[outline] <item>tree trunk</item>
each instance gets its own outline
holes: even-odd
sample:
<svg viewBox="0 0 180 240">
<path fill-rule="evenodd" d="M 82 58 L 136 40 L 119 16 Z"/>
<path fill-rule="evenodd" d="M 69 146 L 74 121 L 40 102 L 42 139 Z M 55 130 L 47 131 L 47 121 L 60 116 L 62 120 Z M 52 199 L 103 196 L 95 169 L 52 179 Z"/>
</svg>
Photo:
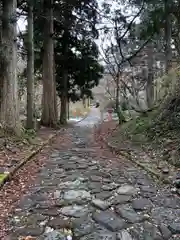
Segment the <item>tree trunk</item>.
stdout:
<svg viewBox="0 0 180 240">
<path fill-rule="evenodd" d="M 29 129 L 33 129 L 34 127 L 34 46 L 33 27 L 33 5 L 31 0 L 29 0 L 28 11 L 28 49 L 27 68 L 27 119 L 26 128 Z"/>
<path fill-rule="evenodd" d="M 63 86 L 61 96 L 61 106 L 60 119 L 60 123 L 63 125 L 67 124 L 67 106 L 68 96 L 67 96 L 68 94 L 67 89 L 68 77 L 68 73 L 65 69 L 63 75 Z"/>
<path fill-rule="evenodd" d="M 20 135 L 21 133 L 21 126 L 19 116 L 18 90 L 17 77 L 17 41 L 16 18 L 16 14 L 17 0 L 7 0 L 3 1 L 2 36 L 2 48 L 3 70 L 1 82 L 1 94 L 0 115 L 1 125 L 6 131 Z"/>
<path fill-rule="evenodd" d="M 123 123 L 124 121 L 125 123 L 125 118 L 121 110 L 120 105 L 119 99 L 120 95 L 119 97 L 120 92 L 119 83 L 119 77 L 116 81 L 116 111 L 118 118 L 119 125 Z"/>
<path fill-rule="evenodd" d="M 41 123 L 42 125 L 52 127 L 56 127 L 57 125 L 57 107 L 56 88 L 54 74 L 54 50 L 53 33 L 54 29 L 53 22 L 53 0 L 44 0 L 44 3 L 46 20 L 44 32 L 44 44 L 43 48 L 44 52 L 43 59 L 43 98 Z"/>
<path fill-rule="evenodd" d="M 68 99 L 67 107 L 67 111 L 68 119 L 69 120 L 70 116 L 69 113 L 70 115 L 69 109 L 70 111 L 69 107 L 70 109 L 70 99 Z"/>
<path fill-rule="evenodd" d="M 153 104 L 154 100 L 154 78 L 153 65 L 154 61 L 153 56 L 153 47 L 152 43 L 151 43 L 148 48 L 148 70 L 147 83 L 146 88 L 147 104 L 148 108 L 151 108 Z"/>
<path fill-rule="evenodd" d="M 166 65 L 165 70 L 166 68 L 166 73 L 168 73 L 172 66 L 172 50 L 171 46 L 172 32 L 172 26 L 171 19 L 172 19 L 170 11 L 170 7 L 171 3 L 170 0 L 164 0 L 165 16 L 165 58 L 166 56 L 165 62 L 166 60 Z"/>
<path fill-rule="evenodd" d="M 84 108 L 86 108 L 86 99 L 84 95 L 82 99 Z"/>
<path fill-rule="evenodd" d="M 67 41 L 68 43 L 68 38 L 67 29 L 64 34 L 64 47 L 63 45 L 64 53 L 63 52 L 64 60 L 64 64 L 62 69 L 63 73 L 62 82 L 61 102 L 60 122 L 63 125 L 67 124 L 67 110 L 68 92 L 68 72 L 66 68 L 66 64 L 68 60 L 68 46 Z"/>
</svg>

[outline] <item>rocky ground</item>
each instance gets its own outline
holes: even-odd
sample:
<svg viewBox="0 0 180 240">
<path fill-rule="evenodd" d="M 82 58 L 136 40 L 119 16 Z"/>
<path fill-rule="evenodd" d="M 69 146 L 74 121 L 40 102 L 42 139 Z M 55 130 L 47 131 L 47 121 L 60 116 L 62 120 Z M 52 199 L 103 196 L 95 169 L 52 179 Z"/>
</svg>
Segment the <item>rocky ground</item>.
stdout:
<svg viewBox="0 0 180 240">
<path fill-rule="evenodd" d="M 176 195 L 172 194 L 168 185 L 160 185 L 153 179 L 148 176 L 146 172 L 127 160 L 114 155 L 100 142 L 98 136 L 103 133 L 96 128 L 95 135 L 92 127 L 88 127 L 83 124 L 66 130 L 70 141 L 65 143 L 61 149 L 56 144 L 52 147 L 50 156 L 36 174 L 36 178 L 18 204 L 9 215 L 8 219 L 9 235 L 9 239 L 43 239 L 48 240 L 53 239 L 66 240 L 64 239 L 89 240 L 155 240 L 159 239 L 180 240 L 180 200 Z"/>
<path fill-rule="evenodd" d="M 107 122 L 102 128 L 93 128 L 93 113 L 88 117 L 83 124 L 78 124 L 74 127 L 66 129 L 65 133 L 58 136 L 53 144 L 47 148 L 34 158 L 34 161 L 25 166 L 22 170 L 18 172 L 11 182 L 5 185 L 0 194 L 0 205 L 1 219 L 0 223 L 4 230 L 0 231 L 0 235 L 1 239 L 24 240 L 40 239 L 51 240 L 102 240 L 137 240 L 180 239 L 180 198 L 171 192 L 170 186 L 166 185 L 162 185 L 148 175 L 144 170 L 140 169 L 127 159 L 121 158 L 111 153 L 101 140 L 101 135 L 105 135 L 113 128 L 109 126 L 114 123 Z M 99 118 L 95 115 L 94 122 L 98 122 Z M 7 235 L 3 239 L 6 230 Z"/>
</svg>

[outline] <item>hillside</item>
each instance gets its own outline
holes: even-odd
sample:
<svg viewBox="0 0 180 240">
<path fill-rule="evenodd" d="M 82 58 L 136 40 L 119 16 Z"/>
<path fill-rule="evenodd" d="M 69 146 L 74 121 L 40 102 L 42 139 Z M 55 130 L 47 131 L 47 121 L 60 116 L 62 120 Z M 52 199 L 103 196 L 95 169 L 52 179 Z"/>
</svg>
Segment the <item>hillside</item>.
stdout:
<svg viewBox="0 0 180 240">
<path fill-rule="evenodd" d="M 136 152 L 140 152 L 142 159 L 137 160 L 149 168 L 162 173 L 166 174 L 170 178 L 175 175 L 173 171 L 177 172 L 180 167 L 180 104 L 179 67 L 169 73 L 169 75 L 163 77 L 157 81 L 160 84 L 155 86 L 155 90 L 158 94 L 156 99 L 155 106 L 152 111 L 147 112 L 146 114 L 142 114 L 138 116 L 117 128 L 112 134 L 109 138 L 110 143 L 123 152 Z"/>
</svg>

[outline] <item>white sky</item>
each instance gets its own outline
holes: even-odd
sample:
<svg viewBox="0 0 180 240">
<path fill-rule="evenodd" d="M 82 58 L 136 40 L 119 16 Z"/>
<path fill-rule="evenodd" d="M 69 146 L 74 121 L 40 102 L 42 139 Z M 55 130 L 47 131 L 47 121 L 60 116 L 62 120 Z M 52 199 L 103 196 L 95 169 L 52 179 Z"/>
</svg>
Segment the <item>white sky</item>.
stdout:
<svg viewBox="0 0 180 240">
<path fill-rule="evenodd" d="M 25 31 L 27 23 L 28 22 L 24 19 L 26 18 L 21 17 L 18 21 L 17 24 L 18 32 L 20 28 L 20 31 Z"/>
<path fill-rule="evenodd" d="M 26 17 L 22 17 L 18 20 L 17 24 L 18 26 L 17 25 L 18 31 L 20 30 L 21 31 L 25 31 L 27 23 L 26 19 L 24 18 Z M 103 1 L 104 0 L 98 0 L 99 5 L 101 5 Z"/>
</svg>

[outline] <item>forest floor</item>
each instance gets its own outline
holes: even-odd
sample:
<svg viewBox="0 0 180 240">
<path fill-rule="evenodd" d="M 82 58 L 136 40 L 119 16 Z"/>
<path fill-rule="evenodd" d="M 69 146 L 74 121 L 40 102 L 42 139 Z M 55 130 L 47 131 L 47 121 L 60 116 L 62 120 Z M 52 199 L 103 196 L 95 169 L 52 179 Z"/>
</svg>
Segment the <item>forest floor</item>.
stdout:
<svg viewBox="0 0 180 240">
<path fill-rule="evenodd" d="M 160 182 L 148 175 L 147 172 L 126 158 L 111 152 L 105 143 L 101 138 L 107 138 L 112 131 L 116 126 L 115 122 L 108 122 L 98 125 L 94 128 L 92 124 L 88 125 L 88 120 L 86 120 L 87 125 L 76 124 L 76 126 L 67 128 L 60 134 L 56 136 L 51 144 L 38 153 L 31 162 L 27 163 L 22 169 L 18 171 L 11 181 L 1 189 L 0 200 L 1 239 L 20 240 L 42 240 L 66 239 L 81 240 L 97 240 L 101 239 L 112 240 L 126 239 L 131 240 L 159 239 L 180 240 L 180 200 L 177 195 L 171 192 L 171 187 Z M 92 122 L 92 114 L 89 118 Z"/>
<path fill-rule="evenodd" d="M 51 145 L 54 141 L 54 137 L 50 143 L 46 141 L 54 135 L 56 142 L 57 150 L 61 146 L 62 148 L 65 141 L 65 135 L 66 129 L 62 128 L 58 131 L 58 135 L 57 130 L 46 128 L 41 128 L 33 138 L 31 138 L 31 143 L 29 140 L 29 135 L 28 137 L 28 141 L 23 139 L 24 140 L 11 137 L 6 138 L 7 146 L 2 145 L 3 147 L 3 151 L 1 151 L 1 156 L 0 160 L 1 166 L 1 182 L 3 179 L 2 177 L 11 172 L 17 166 L 26 159 L 27 156 L 31 155 L 31 153 L 43 145 L 43 143 L 47 142 L 47 144 L 43 146 L 42 150 L 37 153 L 38 154 L 34 156 L 28 162 L 17 170 L 10 180 L 1 186 L 0 193 L 0 239 L 3 239 L 3 235 L 5 234 L 7 225 L 6 224 L 7 218 L 14 208 L 18 203 L 21 197 L 27 192 L 29 187 L 32 183 L 39 171 L 43 166 L 48 158 L 51 151 Z M 55 136 L 60 135 L 57 140 Z M 4 136 L 1 140 L 5 140 Z"/>
<path fill-rule="evenodd" d="M 180 160 L 179 156 L 180 137 L 178 132 L 162 130 L 161 134 L 156 137 L 154 132 L 149 137 L 148 135 L 151 130 L 147 129 L 151 120 L 149 117 L 142 117 L 130 121 L 121 126 L 117 126 L 110 131 L 110 134 L 106 137 L 106 141 L 109 145 L 113 149 L 121 155 L 128 157 L 135 162 L 140 166 L 144 168 L 150 173 L 156 175 L 159 179 L 164 181 L 164 183 L 168 183 L 180 185 Z M 180 189 L 175 190 L 180 194 Z"/>
<path fill-rule="evenodd" d="M 4 133 L 0 133 L 0 185 L 3 181 L 3 180 L 9 172 L 10 172 L 16 167 L 24 160 L 28 157 L 35 151 L 46 141 L 58 131 L 56 130 L 42 127 L 38 132 L 30 131 L 25 132 L 22 137 L 18 137 L 11 135 L 4 135 Z"/>
</svg>

